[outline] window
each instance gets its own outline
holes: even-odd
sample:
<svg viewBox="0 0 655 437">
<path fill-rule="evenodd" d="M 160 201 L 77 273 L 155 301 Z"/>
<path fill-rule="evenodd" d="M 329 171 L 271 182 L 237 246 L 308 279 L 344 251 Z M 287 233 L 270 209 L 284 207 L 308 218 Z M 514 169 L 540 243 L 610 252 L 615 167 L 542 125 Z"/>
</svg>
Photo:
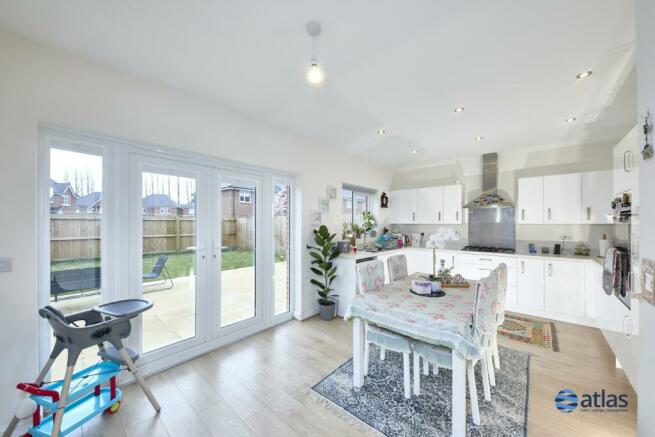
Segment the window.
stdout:
<svg viewBox="0 0 655 437">
<path fill-rule="evenodd" d="M 239 195 L 239 199 L 240 203 L 251 203 L 251 192 L 247 191 L 240 191 Z"/>
<path fill-rule="evenodd" d="M 62 196 L 63 200 L 63 206 L 70 206 L 70 196 L 66 195 L 64 195 Z"/>
<path fill-rule="evenodd" d="M 342 218 L 344 223 L 352 223 L 361 224 L 362 220 L 362 213 L 366 211 L 370 211 L 371 205 L 371 197 L 374 193 L 370 191 L 365 191 L 349 187 L 344 185 L 342 192 Z"/>
<path fill-rule="evenodd" d="M 160 214 L 171 214 L 171 208 L 169 207 L 160 207 Z"/>
</svg>

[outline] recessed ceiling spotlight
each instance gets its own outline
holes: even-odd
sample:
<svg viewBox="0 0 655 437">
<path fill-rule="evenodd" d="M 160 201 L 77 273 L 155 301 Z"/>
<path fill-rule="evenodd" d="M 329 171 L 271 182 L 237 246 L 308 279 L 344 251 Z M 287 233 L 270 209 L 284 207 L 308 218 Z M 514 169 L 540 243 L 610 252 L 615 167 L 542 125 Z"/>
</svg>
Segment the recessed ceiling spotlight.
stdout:
<svg viewBox="0 0 655 437">
<path fill-rule="evenodd" d="M 414 148 L 412 148 L 410 152 L 410 153 L 414 155 L 418 153 L 418 150 Z"/>
<path fill-rule="evenodd" d="M 386 130 L 384 129 L 378 129 L 377 132 L 378 135 L 382 135 L 386 134 Z"/>
<path fill-rule="evenodd" d="M 570 117 L 564 120 L 566 121 L 564 122 L 568 123 L 575 122 L 576 120 L 576 118 L 574 117 Z"/>
<path fill-rule="evenodd" d="M 473 139 L 476 141 L 481 141 L 485 138 L 481 136 L 478 136 Z"/>
<path fill-rule="evenodd" d="M 592 72 L 591 70 L 587 70 L 587 71 L 582 72 L 576 75 L 577 80 L 578 79 L 582 79 L 590 76 L 591 74 L 592 76 Z"/>
<path fill-rule="evenodd" d="M 454 108 L 454 112 L 459 113 L 464 111 L 464 107 L 462 106 L 456 106 L 458 107 Z"/>
</svg>

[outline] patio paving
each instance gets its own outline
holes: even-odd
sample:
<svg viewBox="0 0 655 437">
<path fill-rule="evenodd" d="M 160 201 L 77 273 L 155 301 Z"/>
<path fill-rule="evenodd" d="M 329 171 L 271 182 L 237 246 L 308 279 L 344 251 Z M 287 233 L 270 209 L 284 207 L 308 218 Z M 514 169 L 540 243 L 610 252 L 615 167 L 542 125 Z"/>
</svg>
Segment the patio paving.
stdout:
<svg viewBox="0 0 655 437">
<path fill-rule="evenodd" d="M 143 314 L 143 353 L 186 339 L 191 338 L 195 335 L 195 276 L 173 278 L 174 287 L 166 290 L 156 290 L 156 286 L 146 286 L 144 296 L 153 302 L 153 308 Z M 222 271 L 222 326 L 227 326 L 236 322 L 254 317 L 255 298 L 254 293 L 254 266 Z M 83 296 L 61 300 L 50 303 L 66 314 L 82 311 L 91 308 L 100 303 L 100 294 L 88 294 Z M 287 279 L 287 262 L 277 262 L 275 266 L 274 280 L 276 289 L 282 290 L 286 289 Z M 94 347 L 82 352 L 75 369 L 81 369 L 99 361 Z M 54 364 L 50 379 L 59 379 L 64 376 L 66 355 L 62 354 Z M 283 313 L 288 306 L 288 296 L 284 293 L 276 293 L 275 298 L 275 313 Z M 154 291 L 147 291 L 150 287 Z"/>
</svg>

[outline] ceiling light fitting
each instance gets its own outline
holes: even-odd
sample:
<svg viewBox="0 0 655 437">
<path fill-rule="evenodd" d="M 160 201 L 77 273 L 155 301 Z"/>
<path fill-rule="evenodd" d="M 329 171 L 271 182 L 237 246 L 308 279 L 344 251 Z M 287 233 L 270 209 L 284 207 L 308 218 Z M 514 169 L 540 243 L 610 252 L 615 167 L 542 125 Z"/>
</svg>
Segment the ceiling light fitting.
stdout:
<svg viewBox="0 0 655 437">
<path fill-rule="evenodd" d="M 592 76 L 592 72 L 591 70 L 587 70 L 587 71 L 582 72 L 576 75 L 577 80 L 578 79 L 582 79 L 590 76 L 591 74 Z"/>
<path fill-rule="evenodd" d="M 481 141 L 485 138 L 481 136 L 478 136 L 473 139 L 476 141 Z"/>
<path fill-rule="evenodd" d="M 568 123 L 575 122 L 577 119 L 574 117 L 570 117 L 564 120 L 566 121 L 564 122 Z"/>
<path fill-rule="evenodd" d="M 411 154 L 416 155 L 418 152 L 418 150 L 413 148 L 410 151 Z"/>
<path fill-rule="evenodd" d="M 386 132 L 386 130 L 384 129 L 378 129 L 377 132 L 378 135 L 384 135 Z"/>
<path fill-rule="evenodd" d="M 317 60 L 316 53 L 316 40 L 321 33 L 322 29 L 321 24 L 316 21 L 309 21 L 306 25 L 306 30 L 312 39 L 312 55 L 310 59 L 310 64 L 306 76 L 308 82 L 313 85 L 319 85 L 325 80 L 325 75 Z"/>
<path fill-rule="evenodd" d="M 464 107 L 463 106 L 459 106 L 455 108 L 454 107 L 454 112 L 459 113 L 464 111 Z"/>
</svg>

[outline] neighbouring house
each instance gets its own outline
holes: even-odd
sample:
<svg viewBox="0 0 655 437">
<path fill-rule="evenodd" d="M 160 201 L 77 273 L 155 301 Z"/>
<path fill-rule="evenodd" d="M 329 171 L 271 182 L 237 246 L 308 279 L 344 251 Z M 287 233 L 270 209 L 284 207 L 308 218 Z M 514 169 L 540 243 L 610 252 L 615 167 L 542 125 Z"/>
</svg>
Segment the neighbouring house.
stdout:
<svg viewBox="0 0 655 437">
<path fill-rule="evenodd" d="M 221 205 L 223 218 L 239 218 L 254 217 L 255 190 L 251 188 L 240 187 L 231 185 L 222 186 L 222 203 Z"/>
<path fill-rule="evenodd" d="M 174 215 L 183 215 L 183 209 L 181 205 L 176 202 L 167 195 L 163 194 L 151 194 L 143 198 L 142 209 L 143 214 L 148 215 Z"/>
<path fill-rule="evenodd" d="M 50 180 L 50 209 L 51 213 L 59 214 L 73 212 L 77 211 L 77 195 L 69 182 L 57 182 L 51 179 Z"/>
<path fill-rule="evenodd" d="M 77 199 L 77 207 L 76 212 L 81 213 L 102 213 L 102 192 L 93 192 L 89 194 L 78 198 Z"/>
</svg>

